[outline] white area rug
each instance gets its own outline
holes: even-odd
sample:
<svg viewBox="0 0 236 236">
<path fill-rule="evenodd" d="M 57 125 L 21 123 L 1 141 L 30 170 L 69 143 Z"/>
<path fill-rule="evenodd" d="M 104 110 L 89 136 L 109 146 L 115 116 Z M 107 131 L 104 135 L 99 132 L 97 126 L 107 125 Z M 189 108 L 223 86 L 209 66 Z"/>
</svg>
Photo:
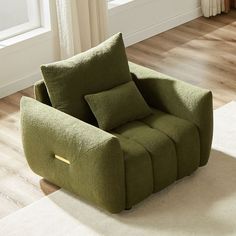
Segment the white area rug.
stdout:
<svg viewBox="0 0 236 236">
<path fill-rule="evenodd" d="M 28 235 L 80 235 L 84 236 L 89 235 L 110 235 L 108 236 L 124 235 L 129 236 L 150 235 L 213 235 L 215 236 L 236 235 L 236 102 L 232 102 L 215 111 L 215 128 L 213 146 L 209 163 L 206 167 L 201 168 L 191 176 L 182 180 L 177 184 L 172 185 L 163 191 L 153 195 L 130 210 L 117 215 L 113 215 L 99 210 L 81 201 L 74 196 L 62 190 L 57 191 L 49 196 L 42 199 L 29 206 L 14 213 L 4 218 L 0 222 L 0 235 L 6 236 L 13 235 L 27 236 Z"/>
</svg>

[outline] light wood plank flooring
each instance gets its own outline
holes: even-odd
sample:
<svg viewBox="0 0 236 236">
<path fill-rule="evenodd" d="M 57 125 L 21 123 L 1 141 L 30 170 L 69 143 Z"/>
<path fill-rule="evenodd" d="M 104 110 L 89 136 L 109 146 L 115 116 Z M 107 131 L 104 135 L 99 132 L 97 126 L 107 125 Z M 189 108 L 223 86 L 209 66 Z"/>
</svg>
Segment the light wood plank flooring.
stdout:
<svg viewBox="0 0 236 236">
<path fill-rule="evenodd" d="M 127 52 L 129 60 L 178 78 L 201 87 L 207 88 L 213 91 L 215 108 L 219 107 L 232 100 L 236 100 L 236 11 L 231 11 L 227 16 L 226 14 L 210 19 L 199 18 L 195 20 L 127 48 Z M 29 96 L 33 96 L 32 87 L 0 100 L 0 218 L 5 216 L 41 198 L 44 194 L 40 188 L 39 177 L 30 170 L 26 162 L 22 149 L 19 128 L 19 102 L 22 95 Z M 42 180 L 41 185 L 45 193 L 53 191 L 54 187 Z"/>
<path fill-rule="evenodd" d="M 127 50 L 129 60 L 185 81 L 213 91 L 214 99 L 214 107 L 216 108 L 232 100 L 236 100 L 236 12 L 235 10 L 226 15 L 222 15 L 209 19 L 202 17 L 144 41 L 130 47 Z"/>
</svg>

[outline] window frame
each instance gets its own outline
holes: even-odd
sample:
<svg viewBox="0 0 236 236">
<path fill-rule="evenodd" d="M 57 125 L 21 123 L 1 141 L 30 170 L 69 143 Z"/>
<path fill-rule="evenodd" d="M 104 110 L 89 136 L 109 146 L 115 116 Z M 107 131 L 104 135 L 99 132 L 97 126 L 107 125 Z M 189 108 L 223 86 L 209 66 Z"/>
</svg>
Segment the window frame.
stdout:
<svg viewBox="0 0 236 236">
<path fill-rule="evenodd" d="M 41 27 L 41 12 L 40 14 L 41 6 L 41 2 L 40 0 L 36 0 L 32 1 L 33 0 L 27 0 L 28 16 L 29 21 L 25 23 L 14 26 L 4 30 L 0 31 L 0 41 L 3 41 L 16 36 L 30 31 Z"/>
</svg>

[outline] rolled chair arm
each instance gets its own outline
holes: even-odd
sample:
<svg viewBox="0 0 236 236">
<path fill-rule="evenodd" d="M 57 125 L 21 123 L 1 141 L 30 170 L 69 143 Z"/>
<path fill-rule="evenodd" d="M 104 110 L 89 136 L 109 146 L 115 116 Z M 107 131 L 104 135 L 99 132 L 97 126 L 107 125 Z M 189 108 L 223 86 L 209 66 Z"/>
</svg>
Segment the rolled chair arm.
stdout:
<svg viewBox="0 0 236 236">
<path fill-rule="evenodd" d="M 200 137 L 201 151 L 200 167 L 206 164 L 208 160 L 211 147 L 213 130 L 213 115 L 212 94 L 210 91 L 197 87 L 150 69 L 137 65 L 133 63 L 129 63 L 130 68 L 133 78 L 146 100 L 151 106 L 192 122 L 198 127 Z"/>
<path fill-rule="evenodd" d="M 51 107 L 43 104 L 31 98 L 23 97 L 21 101 L 21 122 L 23 146 L 28 163 L 34 172 L 55 184 L 77 194 L 83 198 L 113 213 L 119 212 L 125 208 L 124 159 L 118 139 L 114 136 L 93 126 L 73 117 Z"/>
</svg>

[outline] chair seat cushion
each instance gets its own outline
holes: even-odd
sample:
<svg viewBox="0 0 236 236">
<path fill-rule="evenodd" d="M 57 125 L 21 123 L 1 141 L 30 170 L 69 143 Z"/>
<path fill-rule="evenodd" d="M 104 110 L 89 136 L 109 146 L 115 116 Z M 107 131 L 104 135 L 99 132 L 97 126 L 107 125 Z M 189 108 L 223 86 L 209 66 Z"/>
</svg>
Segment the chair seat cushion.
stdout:
<svg viewBox="0 0 236 236">
<path fill-rule="evenodd" d="M 171 139 L 175 146 L 178 163 L 178 179 L 183 177 L 189 175 L 199 167 L 200 161 L 200 141 L 199 132 L 196 126 L 192 123 L 188 121 L 155 109 L 152 110 L 154 114 L 142 120 L 145 124 L 152 128 L 160 131 Z"/>
<path fill-rule="evenodd" d="M 115 129 L 111 133 L 118 137 L 124 154 L 125 166 L 127 201 L 127 208 L 142 200 L 152 192 L 157 192 L 169 185 L 179 178 L 183 177 L 192 173 L 199 166 L 200 154 L 199 134 L 195 125 L 187 121 L 168 114 L 155 109 L 153 109 L 153 114 L 141 120 L 130 122 Z"/>
<path fill-rule="evenodd" d="M 124 157 L 125 162 L 126 194 L 126 208 L 129 208 L 141 201 L 151 194 L 153 191 L 153 170 L 151 158 L 149 154 L 142 145 L 124 136 L 117 133 L 114 133 L 119 139 L 122 149 Z"/>
</svg>

